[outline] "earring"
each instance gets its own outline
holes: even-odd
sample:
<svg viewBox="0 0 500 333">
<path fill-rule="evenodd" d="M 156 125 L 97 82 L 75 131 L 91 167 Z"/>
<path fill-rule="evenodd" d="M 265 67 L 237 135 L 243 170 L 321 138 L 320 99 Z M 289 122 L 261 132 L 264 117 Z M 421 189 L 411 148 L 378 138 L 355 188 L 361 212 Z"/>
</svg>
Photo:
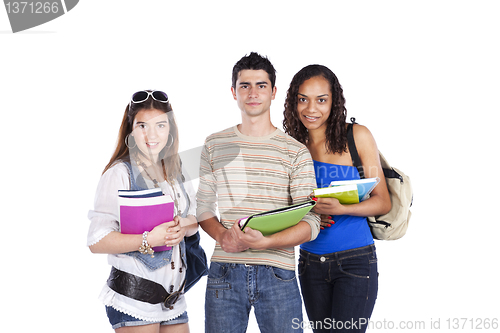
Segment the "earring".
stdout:
<svg viewBox="0 0 500 333">
<path fill-rule="evenodd" d="M 125 139 L 125 143 L 128 148 L 131 149 L 135 148 L 137 145 L 135 141 L 136 140 L 133 140 L 134 146 L 130 146 L 129 143 L 129 138 L 131 134 L 130 132 L 126 137 Z"/>
<path fill-rule="evenodd" d="M 174 139 L 172 135 L 172 134 L 169 133 L 169 138 L 167 142 L 166 147 L 169 148 L 173 145 L 174 141 Z"/>
</svg>

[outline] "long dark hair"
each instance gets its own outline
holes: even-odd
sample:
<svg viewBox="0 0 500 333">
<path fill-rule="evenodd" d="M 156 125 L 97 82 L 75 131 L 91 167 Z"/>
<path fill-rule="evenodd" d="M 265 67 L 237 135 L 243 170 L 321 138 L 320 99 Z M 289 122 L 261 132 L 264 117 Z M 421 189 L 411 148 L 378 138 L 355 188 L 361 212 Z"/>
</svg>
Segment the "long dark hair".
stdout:
<svg viewBox="0 0 500 333">
<path fill-rule="evenodd" d="M 169 126 L 169 135 L 172 139 L 164 149 L 160 152 L 159 157 L 160 158 L 164 176 L 166 180 L 173 180 L 182 174 L 181 169 L 181 162 L 178 154 L 179 140 L 178 129 L 170 102 L 164 103 L 155 100 L 149 95 L 147 100 L 141 103 L 131 103 L 126 107 L 120 128 L 116 148 L 109 162 L 104 169 L 103 174 L 117 162 L 122 161 L 126 161 L 130 162 L 130 151 L 126 141 L 128 140 L 128 145 L 132 146 L 136 145 L 134 138 L 130 134 L 133 130 L 133 123 L 136 116 L 139 111 L 156 109 L 164 112 L 167 114 Z"/>
<path fill-rule="evenodd" d="M 290 84 L 284 106 L 284 114 L 283 127 L 286 133 L 293 137 L 303 144 L 307 145 L 308 139 L 308 131 L 299 118 L 297 111 L 299 86 L 311 77 L 322 76 L 329 82 L 332 95 L 332 105 L 330 115 L 327 121 L 327 127 L 325 132 L 326 138 L 326 150 L 330 153 L 340 153 L 347 152 L 347 133 L 345 124 L 347 111 L 345 107 L 345 100 L 342 88 L 336 76 L 330 69 L 325 66 L 319 65 L 310 65 L 301 69 L 293 78 Z"/>
</svg>

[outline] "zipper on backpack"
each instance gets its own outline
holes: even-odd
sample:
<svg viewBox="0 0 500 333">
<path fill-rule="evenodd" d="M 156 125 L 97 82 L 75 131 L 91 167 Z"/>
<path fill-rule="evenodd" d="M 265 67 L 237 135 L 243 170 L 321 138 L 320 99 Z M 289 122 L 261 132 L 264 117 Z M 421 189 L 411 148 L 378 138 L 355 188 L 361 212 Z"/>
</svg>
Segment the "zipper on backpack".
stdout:
<svg viewBox="0 0 500 333">
<path fill-rule="evenodd" d="M 378 224 L 382 225 L 386 228 L 390 227 L 391 225 L 390 223 L 383 221 L 378 221 L 374 222 L 369 222 L 372 224 Z"/>
<path fill-rule="evenodd" d="M 392 168 L 390 169 L 383 169 L 384 174 L 385 178 L 391 178 L 395 179 L 395 178 L 399 179 L 402 184 L 404 181 L 402 175 L 401 175 L 393 169 Z"/>
</svg>

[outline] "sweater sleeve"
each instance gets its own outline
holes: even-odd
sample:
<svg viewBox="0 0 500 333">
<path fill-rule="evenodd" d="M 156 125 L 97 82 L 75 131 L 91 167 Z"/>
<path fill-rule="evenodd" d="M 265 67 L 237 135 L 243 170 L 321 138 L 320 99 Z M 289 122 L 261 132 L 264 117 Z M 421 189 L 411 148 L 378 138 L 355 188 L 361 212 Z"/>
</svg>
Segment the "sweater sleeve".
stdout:
<svg viewBox="0 0 500 333">
<path fill-rule="evenodd" d="M 200 172 L 199 185 L 197 194 L 196 198 L 197 202 L 197 217 L 199 222 L 201 215 L 208 212 L 212 216 L 216 216 L 217 206 L 217 194 L 216 181 L 214 176 L 211 162 L 211 158 L 207 146 L 206 141 L 201 153 L 200 164 Z"/>
<path fill-rule="evenodd" d="M 316 187 L 316 182 L 313 163 L 310 153 L 306 147 L 301 147 L 292 160 L 292 172 L 290 182 L 290 193 L 294 204 L 295 203 L 300 203 L 308 200 L 310 195 Z M 312 211 L 311 211 L 302 219 L 309 224 L 311 228 L 311 241 L 316 238 L 320 231 L 320 216 Z"/>
</svg>

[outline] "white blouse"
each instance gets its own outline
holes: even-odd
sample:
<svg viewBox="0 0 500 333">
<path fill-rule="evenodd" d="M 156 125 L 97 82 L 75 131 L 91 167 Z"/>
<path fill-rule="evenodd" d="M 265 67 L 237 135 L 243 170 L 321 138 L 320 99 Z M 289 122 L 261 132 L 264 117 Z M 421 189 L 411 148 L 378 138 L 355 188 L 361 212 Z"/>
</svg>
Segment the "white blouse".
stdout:
<svg viewBox="0 0 500 333">
<path fill-rule="evenodd" d="M 91 221 L 87 239 L 87 247 L 97 243 L 112 231 L 120 232 L 119 219 L 118 190 L 130 190 L 130 178 L 128 168 L 124 163 L 120 162 L 111 167 L 102 175 L 97 188 L 94 204 L 94 210 L 89 210 L 88 217 Z M 135 300 L 119 294 L 112 290 L 105 284 L 100 294 L 99 298 L 105 305 L 144 321 L 151 321 L 155 322 L 171 320 L 181 315 L 187 308 L 184 296 L 180 297 L 171 311 L 162 304 L 152 304 Z M 108 254 L 108 263 L 118 269 L 155 282 L 160 284 L 170 293 L 170 285 L 174 285 L 174 291 L 178 291 L 185 277 L 185 268 L 180 273 L 181 256 L 178 244 L 173 249 L 172 258 L 175 268 L 174 270 L 170 264 L 153 271 L 149 269 L 135 258 L 124 254 Z M 190 206 L 187 214 L 196 216 L 196 202 L 194 189 L 190 181 L 185 181 L 184 186 L 190 200 Z M 182 193 L 177 199 L 182 212 L 186 209 L 187 202 L 180 187 L 176 182 L 175 187 L 175 193 Z M 161 187 L 164 193 L 174 196 L 166 182 Z"/>
</svg>

